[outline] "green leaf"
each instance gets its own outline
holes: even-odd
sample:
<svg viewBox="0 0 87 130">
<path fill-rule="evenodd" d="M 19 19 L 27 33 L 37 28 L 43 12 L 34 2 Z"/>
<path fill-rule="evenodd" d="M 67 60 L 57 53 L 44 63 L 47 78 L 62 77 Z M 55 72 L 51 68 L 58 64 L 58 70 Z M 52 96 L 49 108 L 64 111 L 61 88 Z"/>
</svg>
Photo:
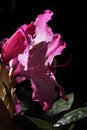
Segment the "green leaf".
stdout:
<svg viewBox="0 0 87 130">
<path fill-rule="evenodd" d="M 57 127 L 69 124 L 77 121 L 86 117 L 87 117 L 87 106 L 83 107 L 81 107 L 71 111 L 66 114 L 61 118 L 54 124 L 54 127 Z"/>
<path fill-rule="evenodd" d="M 72 104 L 74 100 L 74 93 L 71 93 L 66 95 L 68 97 L 68 101 L 66 101 L 61 98 L 55 102 L 50 110 L 46 112 L 46 115 L 50 116 L 54 116 L 63 111 L 68 110 L 70 109 Z"/>
<path fill-rule="evenodd" d="M 33 123 L 39 128 L 43 130 L 56 130 L 53 126 L 53 125 L 48 122 L 44 120 L 32 117 L 25 117 L 28 119 Z"/>
<path fill-rule="evenodd" d="M 68 130 L 73 130 L 75 125 L 75 123 L 73 124 L 71 124 Z"/>
<path fill-rule="evenodd" d="M 16 93 L 17 96 L 21 103 L 22 109 L 22 110 L 26 110 L 29 109 L 30 105 L 32 101 L 31 96 L 32 98 L 30 91 L 25 89 L 24 87 L 20 87 L 20 88 Z"/>
</svg>

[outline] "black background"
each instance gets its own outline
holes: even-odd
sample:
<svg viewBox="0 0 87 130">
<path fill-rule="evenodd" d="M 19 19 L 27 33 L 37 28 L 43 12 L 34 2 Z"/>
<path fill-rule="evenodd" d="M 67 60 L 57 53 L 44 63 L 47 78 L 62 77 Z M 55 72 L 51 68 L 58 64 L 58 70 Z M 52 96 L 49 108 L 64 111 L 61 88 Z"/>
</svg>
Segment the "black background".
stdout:
<svg viewBox="0 0 87 130">
<path fill-rule="evenodd" d="M 87 29 L 87 24 L 86 19 L 87 15 L 86 10 L 86 2 L 82 1 L 75 1 L 69 0 L 71 1 L 63 0 L 0 0 L 0 40 L 1 40 L 5 37 L 9 37 L 15 32 L 16 28 L 25 23 L 29 23 L 32 21 L 34 21 L 38 14 L 42 14 L 45 9 L 49 9 L 53 11 L 55 13 L 54 14 L 51 21 L 49 23 L 54 33 L 59 33 L 62 35 L 63 39 L 67 44 L 67 48 L 63 51 L 62 55 L 57 58 L 58 59 L 58 63 L 61 64 L 65 63 L 68 59 L 69 58 L 69 54 L 72 54 L 71 61 L 69 65 L 64 67 L 59 68 L 58 67 L 56 76 L 58 81 L 65 89 L 66 93 L 70 92 L 74 92 L 75 93 L 75 97 L 77 104 L 85 104 L 83 103 L 87 101 L 87 93 L 86 89 L 87 85 L 86 80 L 87 75 L 86 72 L 86 59 L 87 61 L 86 54 L 87 50 L 86 49 L 87 39 L 86 41 Z"/>
</svg>

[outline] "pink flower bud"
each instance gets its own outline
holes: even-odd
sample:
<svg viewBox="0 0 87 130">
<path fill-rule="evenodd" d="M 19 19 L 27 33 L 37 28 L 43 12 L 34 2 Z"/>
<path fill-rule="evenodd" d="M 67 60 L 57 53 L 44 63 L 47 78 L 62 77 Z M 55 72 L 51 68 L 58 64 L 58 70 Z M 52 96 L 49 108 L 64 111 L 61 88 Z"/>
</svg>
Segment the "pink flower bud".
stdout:
<svg viewBox="0 0 87 130">
<path fill-rule="evenodd" d="M 8 39 L 6 43 L 3 45 L 2 50 L 2 58 L 4 62 L 8 62 L 12 59 L 16 57 L 17 57 L 17 55 L 23 52 L 26 46 L 24 42 L 25 38 L 22 34 L 21 32 L 17 31 L 12 37 Z"/>
</svg>

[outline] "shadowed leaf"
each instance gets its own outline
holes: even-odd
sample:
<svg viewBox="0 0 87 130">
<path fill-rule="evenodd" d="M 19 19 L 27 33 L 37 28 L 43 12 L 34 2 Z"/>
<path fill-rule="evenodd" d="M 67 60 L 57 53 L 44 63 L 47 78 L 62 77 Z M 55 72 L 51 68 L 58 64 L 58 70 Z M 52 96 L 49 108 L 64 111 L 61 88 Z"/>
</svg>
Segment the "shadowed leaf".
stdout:
<svg viewBox="0 0 87 130">
<path fill-rule="evenodd" d="M 68 110 L 69 110 L 74 100 L 74 93 L 71 93 L 66 95 L 68 99 L 68 101 L 66 101 L 61 98 L 55 102 L 50 110 L 45 113 L 49 116 L 54 116 L 63 111 Z"/>
<path fill-rule="evenodd" d="M 44 120 L 32 117 L 31 119 L 31 117 L 27 117 L 27 119 L 28 119 L 32 122 L 39 128 L 43 130 L 57 130 L 52 126 L 53 125 L 48 122 Z"/>
<path fill-rule="evenodd" d="M 61 118 L 54 124 L 54 127 L 57 127 L 69 124 L 77 121 L 86 117 L 87 117 L 87 106 L 83 107 L 81 107 L 71 111 L 66 114 Z"/>
</svg>

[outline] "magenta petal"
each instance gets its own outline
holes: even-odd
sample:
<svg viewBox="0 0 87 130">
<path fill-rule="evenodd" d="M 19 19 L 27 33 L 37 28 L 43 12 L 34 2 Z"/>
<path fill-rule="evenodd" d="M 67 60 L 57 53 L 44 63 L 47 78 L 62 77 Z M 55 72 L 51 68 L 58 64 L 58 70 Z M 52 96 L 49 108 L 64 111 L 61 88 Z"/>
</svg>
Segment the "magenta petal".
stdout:
<svg viewBox="0 0 87 130">
<path fill-rule="evenodd" d="M 36 27 L 36 31 L 35 29 L 36 35 L 35 39 L 34 37 L 35 44 L 39 43 L 43 41 L 48 42 L 52 40 L 54 34 L 53 33 L 50 27 L 47 23 L 50 19 L 51 21 L 51 17 L 53 14 L 53 12 L 49 10 L 45 10 L 43 14 L 38 15 L 38 16 L 35 21 L 34 24 Z"/>
<path fill-rule="evenodd" d="M 22 109 L 21 104 L 19 100 L 15 94 L 14 96 L 14 101 L 15 109 L 15 113 L 17 113 L 21 112 Z"/>
<path fill-rule="evenodd" d="M 14 70 L 13 75 L 15 78 L 15 83 L 20 83 L 22 81 L 26 79 L 26 75 L 24 70 L 24 66 L 23 68 L 22 64 L 20 64 L 20 63 L 17 58 L 17 57 L 13 59 L 9 62 L 10 68 L 13 68 Z"/>
<path fill-rule="evenodd" d="M 11 38 L 7 40 L 7 42 L 3 45 L 2 50 L 2 58 L 5 62 L 9 62 L 12 58 L 14 58 L 19 54 L 23 52 L 26 46 L 24 42 L 25 41 L 25 37 L 23 36 L 21 32 L 16 32 Z"/>
<path fill-rule="evenodd" d="M 33 92 L 32 97 L 34 101 L 38 101 L 42 106 L 44 111 L 45 111 L 51 108 L 52 106 L 52 105 L 56 99 L 57 95 L 57 93 L 55 91 L 56 82 L 53 78 L 48 76 L 45 74 L 40 75 L 38 74 L 32 74 L 31 81 Z"/>
<path fill-rule="evenodd" d="M 32 36 L 34 35 L 35 27 L 33 24 L 33 22 L 29 24 L 30 25 L 25 24 L 18 28 L 18 30 L 7 40 L 6 41 L 3 46 L 2 49 L 2 55 L 1 53 L 2 57 L 2 58 L 4 62 L 8 62 L 12 59 L 18 56 L 18 55 L 23 53 L 26 48 L 26 47 L 31 45 Z"/>
<path fill-rule="evenodd" d="M 40 43 L 34 46 L 30 51 L 29 55 L 28 68 L 34 68 L 35 71 L 37 71 L 36 67 L 37 68 L 38 66 L 38 69 L 43 69 L 40 67 L 45 65 L 45 57 L 48 45 L 48 43 L 44 42 L 40 42 Z"/>
<path fill-rule="evenodd" d="M 62 52 L 65 47 L 66 49 L 66 43 L 62 41 L 62 38 L 60 34 L 55 34 L 52 41 L 49 43 L 48 49 L 46 55 L 47 58 L 45 64 L 47 65 L 49 62 L 51 64 L 53 60 L 53 58 L 57 55 L 61 55 Z"/>
</svg>

